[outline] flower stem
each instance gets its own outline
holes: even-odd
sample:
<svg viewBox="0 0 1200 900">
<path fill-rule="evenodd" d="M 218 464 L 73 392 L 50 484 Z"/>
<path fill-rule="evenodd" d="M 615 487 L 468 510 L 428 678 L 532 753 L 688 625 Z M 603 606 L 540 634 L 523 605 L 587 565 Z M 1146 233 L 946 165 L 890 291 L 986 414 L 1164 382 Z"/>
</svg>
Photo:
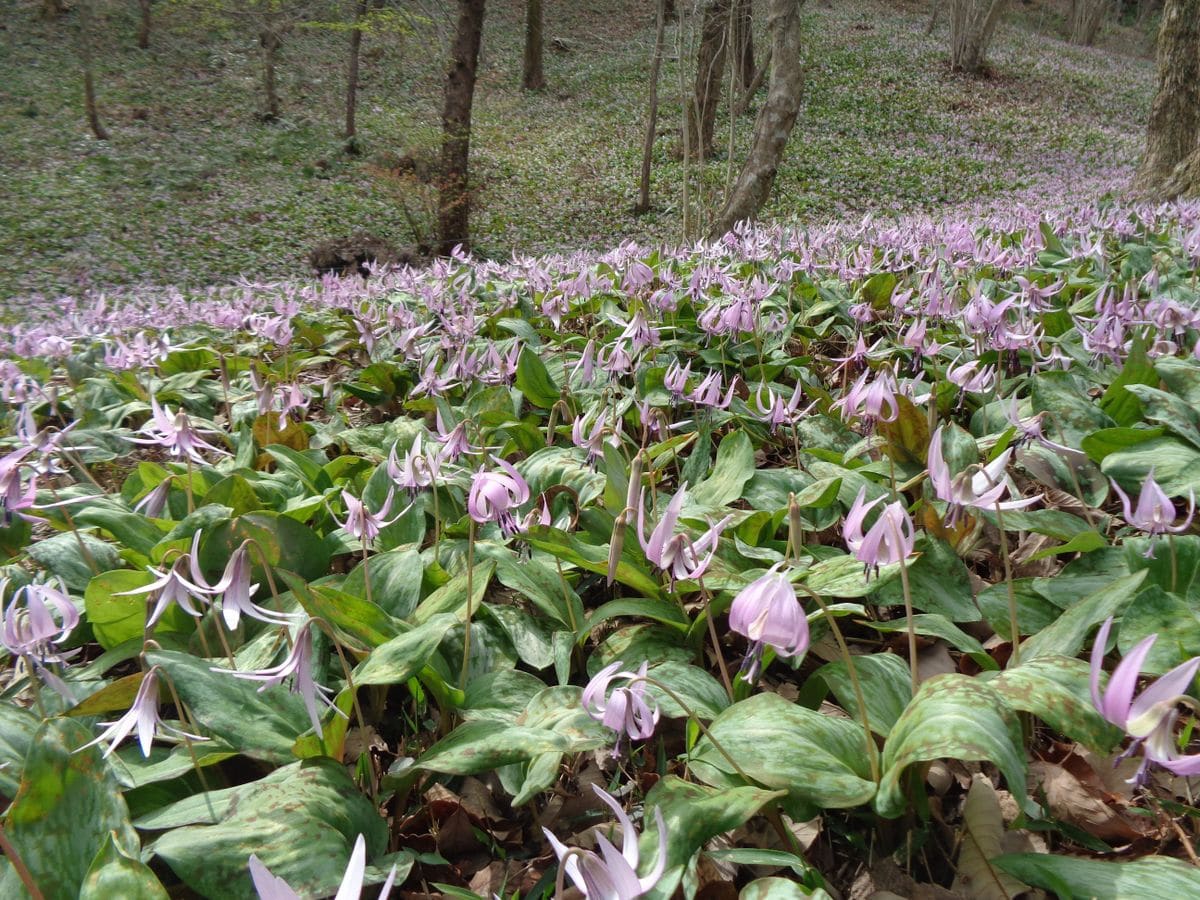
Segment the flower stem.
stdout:
<svg viewBox="0 0 1200 900">
<path fill-rule="evenodd" d="M 44 900 L 44 895 L 38 887 L 30 871 L 15 848 L 8 839 L 1 824 L 0 826 L 0 851 L 11 863 L 22 884 L 33 900 Z"/>
<path fill-rule="evenodd" d="M 464 636 L 464 645 L 463 658 L 460 676 L 460 689 L 465 689 L 467 681 L 471 651 L 471 628 L 472 624 L 474 575 L 474 555 L 476 535 L 476 524 L 473 518 L 468 517 L 469 521 L 469 528 L 467 558 L 467 609 Z"/>
<path fill-rule="evenodd" d="M 1008 610 L 1010 622 L 1012 651 L 1010 658 L 1010 666 L 1019 666 L 1020 658 L 1019 652 L 1020 636 L 1015 590 L 1013 583 L 1007 536 L 1003 520 L 1003 514 L 998 501 L 995 508 L 1000 539 L 1001 556 L 1004 568 L 1008 602 Z"/>
</svg>

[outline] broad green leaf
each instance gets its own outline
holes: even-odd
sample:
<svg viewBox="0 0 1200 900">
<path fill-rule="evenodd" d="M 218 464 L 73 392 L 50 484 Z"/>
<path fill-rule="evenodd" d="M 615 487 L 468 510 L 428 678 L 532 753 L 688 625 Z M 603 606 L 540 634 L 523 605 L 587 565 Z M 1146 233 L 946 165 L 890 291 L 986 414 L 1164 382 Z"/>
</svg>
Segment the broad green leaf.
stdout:
<svg viewBox="0 0 1200 900">
<path fill-rule="evenodd" d="M 574 589 L 556 569 L 544 563 L 542 558 L 517 561 L 510 554 L 498 560 L 496 571 L 497 580 L 526 599 L 540 611 L 556 620 L 574 633 L 579 630 L 585 620 L 583 604 Z"/>
<path fill-rule="evenodd" d="M 1083 438 L 1080 447 L 1092 461 L 1099 464 L 1110 454 L 1133 447 L 1161 436 L 1166 432 L 1164 428 L 1150 428 L 1121 427 L 1117 428 L 1100 429 Z"/>
<path fill-rule="evenodd" d="M 425 770 L 458 775 L 475 774 L 492 770 L 504 765 L 528 760 L 540 754 L 554 751 L 565 752 L 569 747 L 569 739 L 545 728 L 534 728 L 511 725 L 500 721 L 483 719 L 464 723 L 431 747 L 419 758 L 417 765 Z"/>
<path fill-rule="evenodd" d="M 1057 732 L 1100 752 L 1110 752 L 1122 740 L 1122 732 L 1107 722 L 1093 706 L 1090 691 L 1090 665 L 1077 658 L 1046 656 L 1022 662 L 1019 666 L 1006 670 L 987 683 L 1014 708 L 1036 715 Z"/>
<path fill-rule="evenodd" d="M 1061 442 L 1072 447 L 1078 447 L 1083 437 L 1097 430 L 1117 425 L 1086 393 L 1085 386 L 1079 377 L 1069 372 L 1044 372 L 1030 382 L 1032 407 L 1034 412 L 1045 412 L 1050 433 L 1058 432 L 1064 438 Z"/>
<path fill-rule="evenodd" d="M 921 554 L 907 563 L 911 595 L 914 607 L 928 613 L 940 614 L 954 622 L 972 622 L 980 619 L 980 613 L 973 600 L 973 592 L 968 571 L 964 563 L 947 542 L 928 535 L 918 546 Z M 876 593 L 878 604 L 903 605 L 902 582 L 894 577 Z"/>
<path fill-rule="evenodd" d="M 1118 646 L 1123 654 L 1128 654 L 1135 645 L 1153 633 L 1157 638 L 1141 666 L 1141 672 L 1153 675 L 1159 675 L 1187 660 L 1200 655 L 1200 617 L 1195 606 L 1173 594 L 1169 594 L 1157 585 L 1150 585 L 1141 591 L 1125 610 L 1121 619 Z"/>
<path fill-rule="evenodd" d="M 310 584 L 287 570 L 279 570 L 277 575 L 288 588 L 309 616 L 321 619 L 337 632 L 341 641 L 363 651 L 374 648 L 396 636 L 399 630 L 395 621 L 376 604 L 368 600 L 324 585 Z"/>
<path fill-rule="evenodd" d="M 743 487 L 755 473 L 754 447 L 746 432 L 739 430 L 726 435 L 719 446 L 712 474 L 689 491 L 690 504 L 701 507 L 714 508 L 723 507 L 742 497 Z"/>
<path fill-rule="evenodd" d="M 37 732 L 24 765 L 17 794 L 7 812 L 3 828 L 47 900 L 76 900 L 94 859 L 113 833 L 123 852 L 136 857 L 140 842 L 129 820 L 126 803 L 118 785 L 98 746 L 80 750 L 94 735 L 81 724 L 71 719 L 55 719 L 45 722 Z"/>
<path fill-rule="evenodd" d="M 863 726 L 849 720 L 830 717 L 796 705 L 775 694 L 762 693 L 732 705 L 709 724 L 709 736 L 702 737 L 694 749 L 690 764 L 697 779 L 720 788 L 748 783 L 715 744 L 724 749 L 750 780 L 770 790 L 785 790 L 796 816 L 822 808 L 847 808 L 870 801 L 876 789 L 870 778 Z"/>
<path fill-rule="evenodd" d="M 899 575 L 899 564 L 880 567 L 878 573 L 867 571 L 861 562 L 852 555 L 843 554 L 821 560 L 805 571 L 802 581 L 814 592 L 824 597 L 854 598 L 863 597 L 876 592 L 884 585 Z"/>
<path fill-rule="evenodd" d="M 453 614 L 463 621 L 466 619 L 465 612 L 469 607 L 472 611 L 478 609 L 497 566 L 491 559 L 476 563 L 471 573 L 463 572 L 444 584 L 422 601 L 414 611 L 410 619 L 416 624 L 422 624 L 441 614 L 447 613 Z"/>
<path fill-rule="evenodd" d="M 930 435 L 928 414 L 914 405 L 910 398 L 897 394 L 895 398 L 897 405 L 897 415 L 890 421 L 880 421 L 877 426 L 878 433 L 886 440 L 884 450 L 898 464 L 910 463 L 925 466 Z"/>
<path fill-rule="evenodd" d="M 522 349 L 519 357 L 515 381 L 516 386 L 532 404 L 545 409 L 552 407 L 560 399 L 560 390 L 535 350 L 527 346 Z"/>
<path fill-rule="evenodd" d="M 399 684 L 405 682 L 423 669 L 451 628 L 458 624 L 458 618 L 454 615 L 443 613 L 432 617 L 418 626 L 400 634 L 375 648 L 355 670 L 353 676 L 355 685 L 388 684 Z"/>
<path fill-rule="evenodd" d="M 867 716 L 873 732 L 885 737 L 912 698 L 910 670 L 908 664 L 898 656 L 890 653 L 855 656 L 853 660 L 867 709 Z M 851 679 L 844 660 L 825 664 L 813 674 L 812 678 L 822 681 L 835 696 L 854 721 L 861 721 L 861 714 Z"/>
<path fill-rule="evenodd" d="M 543 447 L 517 464 L 516 468 L 527 481 L 534 498 L 557 485 L 563 485 L 576 492 L 579 507 L 593 502 L 604 490 L 605 476 L 587 464 L 584 454 L 575 447 Z"/>
<path fill-rule="evenodd" d="M 914 633 L 942 639 L 958 650 L 966 654 L 983 669 L 998 669 L 998 665 L 977 640 L 960 629 L 944 616 L 931 614 L 915 614 L 912 619 Z M 896 619 L 885 622 L 868 622 L 870 627 L 886 633 L 905 633 L 908 629 L 908 622 L 904 619 Z"/>
<path fill-rule="evenodd" d="M 307 580 L 312 580 L 327 574 L 330 556 L 325 544 L 308 526 L 289 517 L 270 512 L 253 512 L 218 525 L 207 534 L 201 545 L 200 561 L 207 574 L 214 575 L 223 569 L 230 556 L 247 539 L 253 540 L 256 546 L 251 549 L 250 558 L 254 563 L 255 581 L 265 582 L 265 576 L 261 574 L 261 551 L 270 567 L 286 569 Z"/>
<path fill-rule="evenodd" d="M 674 661 L 668 661 L 649 669 L 648 677 L 668 688 L 686 704 L 692 713 L 706 720 L 713 719 L 729 706 L 729 697 L 720 683 L 706 671 L 695 666 Z M 689 713 L 681 708 L 678 702 L 655 684 L 646 684 L 646 691 L 657 703 L 662 714 L 671 717 L 684 717 Z"/>
<path fill-rule="evenodd" d="M 1149 856 L 1129 862 L 1114 862 L 1036 853 L 1018 853 L 995 857 L 992 862 L 999 868 L 1027 884 L 1054 892 L 1061 898 L 1097 900 L 1131 900 L 1148 897 L 1171 898 L 1187 898 L 1200 896 L 1200 870 L 1180 859 L 1158 856 Z"/>
<path fill-rule="evenodd" d="M 1122 544 L 1124 559 L 1130 572 L 1147 571 L 1146 587 L 1157 586 L 1170 593 L 1186 598 L 1193 604 L 1200 603 L 1200 536 L 1185 534 L 1155 538 L 1140 536 L 1125 538 Z"/>
<path fill-rule="evenodd" d="M 1088 632 L 1096 625 L 1113 615 L 1134 597 L 1146 576 L 1143 571 L 1117 578 L 1095 592 L 1083 598 L 1063 612 L 1055 622 L 1022 643 L 1020 650 L 1020 658 L 1023 663 L 1042 656 L 1076 656 L 1082 648 Z"/>
<path fill-rule="evenodd" d="M 1155 479 L 1168 495 L 1174 497 L 1187 497 L 1189 490 L 1200 495 L 1200 450 L 1173 436 L 1165 436 L 1144 442 L 1134 447 L 1107 454 L 1101 464 L 1101 472 L 1117 481 L 1128 492 L 1137 492 L 1153 468 Z"/>
<path fill-rule="evenodd" d="M 122 564 L 114 546 L 85 532 L 74 532 L 54 535 L 34 542 L 28 549 L 27 553 L 30 558 L 54 575 L 58 576 L 70 590 L 78 592 L 84 591 L 93 575 L 118 568 Z"/>
<path fill-rule="evenodd" d="M 1015 798 L 1032 813 L 1033 807 L 1026 795 L 1025 756 L 1020 722 L 1016 712 L 994 689 L 979 680 L 960 675 L 941 675 L 926 681 L 892 728 L 884 747 L 882 764 L 883 772 L 875 802 L 876 812 L 887 818 L 897 818 L 910 806 L 905 790 L 909 768 L 916 764 L 946 758 L 968 761 L 989 761 L 999 768 Z"/>
<path fill-rule="evenodd" d="M 1099 408 L 1108 415 L 1120 426 L 1132 426 L 1142 419 L 1142 406 L 1136 393 L 1126 388 L 1135 385 L 1156 386 L 1160 381 L 1153 365 L 1146 355 L 1144 341 L 1139 337 L 1135 337 L 1119 374 L 1112 382 L 1100 400 Z"/>
<path fill-rule="evenodd" d="M 84 593 L 85 610 L 94 635 L 102 647 L 109 650 L 131 639 L 143 637 L 148 614 L 148 604 L 155 595 L 146 593 L 127 595 L 128 591 L 144 587 L 156 579 L 150 572 L 125 569 L 115 569 L 92 577 Z M 179 633 L 194 629 L 193 620 L 177 606 L 171 605 L 155 625 L 155 633 L 172 632 Z"/>
<path fill-rule="evenodd" d="M 252 852 L 276 877 L 284 879 L 301 896 L 327 896 L 338 888 L 357 835 L 365 835 L 368 860 L 386 850 L 387 829 L 373 802 L 364 797 L 341 764 L 327 758 L 314 758 L 282 767 L 265 778 L 239 788 L 215 824 L 182 826 L 167 832 L 151 847 L 191 889 L 202 895 L 249 899 L 256 897 L 246 864 Z"/>
<path fill-rule="evenodd" d="M 99 503 L 88 506 L 73 513 L 76 524 L 82 527 L 93 526 L 99 527 L 110 533 L 124 546 L 135 550 L 144 555 L 149 555 L 153 547 L 163 538 L 164 532 L 146 517 L 134 512 Z"/>
<path fill-rule="evenodd" d="M 646 794 L 643 831 L 638 844 L 643 871 L 648 871 L 658 859 L 660 837 L 654 810 L 661 812 L 666 833 L 666 861 L 664 875 L 644 896 L 653 900 L 666 900 L 673 895 L 689 860 L 713 837 L 739 827 L 784 793 L 751 786 L 739 786 L 720 789 L 686 782 L 673 775 L 666 775 Z"/>
<path fill-rule="evenodd" d="M 115 897 L 124 900 L 167 900 L 169 895 L 153 872 L 135 855 L 128 855 L 121 850 L 110 831 L 107 839 L 91 864 L 80 890 L 79 900 L 110 900 Z"/>
<path fill-rule="evenodd" d="M 609 549 L 607 545 L 598 546 L 584 542 L 578 535 L 564 532 L 556 528 L 538 525 L 530 528 L 522 537 L 536 549 L 544 551 L 561 560 L 597 574 L 607 574 L 609 562 Z M 659 597 L 663 593 L 659 583 L 643 567 L 630 560 L 631 546 L 637 542 L 632 533 L 627 533 L 625 550 L 617 565 L 616 580 L 644 596 Z"/>
<path fill-rule="evenodd" d="M 397 549 L 371 555 L 365 564 L 356 565 L 347 576 L 342 585 L 342 592 L 366 599 L 366 581 L 369 573 L 372 600 L 389 616 L 399 619 L 408 619 L 419 604 L 423 574 L 423 563 L 417 549 Z"/>
<path fill-rule="evenodd" d="M 42 722 L 30 712 L 9 703 L 0 703 L 0 794 L 9 799 L 14 798 L 20 782 L 21 772 L 35 734 Z"/>
<path fill-rule="evenodd" d="M 236 678 L 226 672 L 213 671 L 210 662 L 182 653 L 155 649 L 146 654 L 148 664 L 161 666 L 177 692 L 203 729 L 249 757 L 275 764 L 290 762 L 293 758 L 292 749 L 297 737 L 312 727 L 301 698 L 281 685 L 259 693 L 257 682 Z"/>
<path fill-rule="evenodd" d="M 745 886 L 738 895 L 738 900 L 799 900 L 799 898 L 818 898 L 818 900 L 831 900 L 831 894 L 820 888 L 807 888 L 789 878 L 774 876 L 756 879 Z"/>
</svg>

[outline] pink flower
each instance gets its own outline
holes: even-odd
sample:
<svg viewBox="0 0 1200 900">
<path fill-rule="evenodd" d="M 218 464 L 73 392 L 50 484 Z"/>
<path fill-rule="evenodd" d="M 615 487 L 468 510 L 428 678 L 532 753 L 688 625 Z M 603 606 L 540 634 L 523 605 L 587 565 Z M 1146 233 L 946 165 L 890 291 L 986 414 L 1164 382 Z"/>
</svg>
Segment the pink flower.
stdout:
<svg viewBox="0 0 1200 900">
<path fill-rule="evenodd" d="M 341 495 L 347 511 L 345 522 L 335 519 L 341 527 L 367 547 L 377 538 L 382 529 L 392 524 L 406 512 L 407 508 L 399 512 L 390 521 L 386 517 L 391 509 L 394 499 L 394 490 L 390 488 L 382 508 L 376 513 L 367 509 L 365 502 L 354 497 L 349 492 L 342 490 Z"/>
<path fill-rule="evenodd" d="M 952 477 L 942 451 L 942 427 L 938 427 L 931 438 L 928 451 L 928 467 L 929 479 L 937 497 L 950 505 L 950 521 L 955 522 L 961 510 L 968 507 L 986 510 L 998 508 L 1002 510 L 1024 508 L 1040 500 L 1040 495 L 1026 499 L 999 501 L 1009 489 L 1005 474 L 1005 469 L 1013 453 L 1012 447 L 1006 450 L 990 463 L 984 466 L 974 466 Z"/>
<path fill-rule="evenodd" d="M 497 523 L 506 537 L 514 535 L 522 529 L 515 515 L 516 508 L 528 501 L 530 496 L 529 485 L 514 467 L 506 461 L 492 456 L 503 472 L 481 470 L 474 475 L 468 499 L 468 512 L 473 520 L 481 524 L 492 522 Z"/>
<path fill-rule="evenodd" d="M 273 875 L 253 853 L 249 858 L 248 864 L 253 883 L 260 900 L 300 900 L 300 895 L 296 893 L 284 879 Z M 360 834 L 357 838 L 342 880 L 334 900 L 357 900 L 361 895 L 366 864 L 366 848 L 364 836 Z M 387 900 L 391 890 L 396 873 L 396 868 L 394 864 L 378 896 L 378 900 Z"/>
<path fill-rule="evenodd" d="M 606 837 L 597 833 L 596 840 L 601 852 L 567 848 L 548 828 L 543 830 L 565 872 L 588 900 L 633 900 L 651 890 L 665 872 L 667 849 L 667 832 L 661 809 L 656 807 L 655 812 L 659 841 L 656 863 L 649 873 L 639 878 L 637 872 L 640 859 L 637 831 L 617 801 L 596 784 L 592 788 L 604 803 L 612 809 L 621 826 L 623 847 L 619 853 Z"/>
<path fill-rule="evenodd" d="M 641 494 L 638 507 L 638 538 L 648 561 L 660 569 L 668 572 L 671 583 L 681 579 L 695 579 L 701 577 L 711 563 L 715 553 L 720 533 L 733 517 L 727 516 L 715 525 L 710 523 L 710 529 L 694 541 L 686 534 L 673 534 L 686 496 L 686 481 L 668 504 L 662 518 L 649 537 L 645 537 L 645 491 Z M 707 557 L 700 559 L 707 552 Z"/>
<path fill-rule="evenodd" d="M 181 408 L 172 414 L 170 408 L 159 405 L 156 398 L 151 396 L 152 417 L 136 433 L 145 437 L 130 437 L 134 443 L 161 446 L 177 459 L 188 458 L 197 463 L 206 462 L 199 450 L 204 449 L 223 455 L 229 455 L 227 451 L 206 442 L 201 436 L 203 432 L 191 423 L 191 419 Z"/>
<path fill-rule="evenodd" d="M 778 569 L 777 565 L 743 589 L 734 599 L 729 614 L 729 627 L 749 640 L 751 644 L 742 666 L 743 676 L 750 683 L 757 679 L 765 646 L 772 646 L 780 655 L 790 657 L 804 653 L 809 645 L 809 631 L 807 618 L 790 582 Z"/>
<path fill-rule="evenodd" d="M 128 735 L 136 730 L 140 747 L 144 757 L 149 757 L 153 740 L 160 729 L 195 740 L 207 740 L 201 736 L 191 734 L 165 724 L 158 715 L 157 666 L 151 668 L 143 677 L 134 701 L 129 710 L 116 722 L 108 723 L 104 731 L 93 740 L 78 748 L 77 752 L 105 741 L 109 742 L 103 756 L 110 756 Z"/>
<path fill-rule="evenodd" d="M 642 740 L 651 737 L 659 719 L 659 711 L 654 701 L 646 699 L 646 676 L 648 665 L 644 661 L 637 672 L 621 671 L 621 663 L 617 661 L 603 668 L 589 681 L 582 694 L 581 701 L 584 708 L 591 717 L 617 733 L 617 743 L 613 751 L 613 757 L 619 756 L 622 740 Z M 609 694 L 609 683 L 619 679 L 624 679 L 633 685 L 615 689 Z"/>
<path fill-rule="evenodd" d="M 1150 545 L 1144 555 L 1148 558 L 1153 558 L 1155 550 L 1154 538 L 1165 533 L 1180 534 L 1190 527 L 1194 517 L 1195 507 L 1194 492 L 1190 490 L 1187 516 L 1181 524 L 1175 526 L 1176 511 L 1174 503 L 1153 477 L 1153 467 L 1141 487 L 1136 508 L 1131 508 L 1131 500 L 1115 481 L 1111 482 L 1114 489 L 1120 497 L 1127 522 L 1134 527 L 1146 532 L 1151 536 Z"/>
<path fill-rule="evenodd" d="M 244 541 L 229 558 L 221 578 L 214 584 L 208 584 L 198 564 L 199 531 L 193 538 L 192 550 L 189 557 L 190 584 L 207 594 L 220 597 L 222 615 L 229 631 L 236 629 L 242 615 L 273 624 L 289 624 L 295 619 L 294 615 L 269 610 L 254 604 L 250 597 L 259 589 L 259 584 L 250 584 L 251 571 L 249 559 L 249 541 Z"/>
<path fill-rule="evenodd" d="M 1113 620 L 1110 616 L 1098 631 L 1091 654 L 1091 692 L 1094 705 L 1104 718 L 1134 738 L 1129 754 L 1141 746 L 1145 761 L 1133 780 L 1138 783 L 1144 781 L 1149 764 L 1154 762 L 1181 776 L 1200 775 L 1200 754 L 1180 755 L 1176 749 L 1174 727 L 1179 715 L 1177 707 L 1181 702 L 1196 709 L 1197 703 L 1186 695 L 1200 666 L 1200 656 L 1185 662 L 1153 681 L 1135 700 L 1134 695 L 1142 664 L 1159 636 L 1153 633 L 1141 641 L 1119 662 L 1102 696 L 1099 687 L 1107 641 Z"/>
<path fill-rule="evenodd" d="M 882 501 L 882 497 L 864 504 L 866 490 L 865 486 L 860 489 L 846 517 L 844 532 L 846 543 L 858 560 L 862 562 L 868 571 L 873 568 L 878 572 L 879 567 L 906 560 L 913 552 L 915 538 L 914 525 L 902 503 L 896 501 L 886 505 L 874 524 L 864 534 L 862 527 L 867 513 L 877 504 Z"/>
</svg>

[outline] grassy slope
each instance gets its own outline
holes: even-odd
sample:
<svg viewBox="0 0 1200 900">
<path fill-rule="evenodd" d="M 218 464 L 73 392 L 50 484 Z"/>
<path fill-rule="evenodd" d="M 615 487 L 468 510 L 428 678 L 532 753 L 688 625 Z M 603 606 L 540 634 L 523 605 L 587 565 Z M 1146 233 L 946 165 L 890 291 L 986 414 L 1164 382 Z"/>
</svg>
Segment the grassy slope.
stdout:
<svg viewBox="0 0 1200 900">
<path fill-rule="evenodd" d="M 413 36 L 369 36 L 360 122 L 368 153 L 356 161 L 337 152 L 345 36 L 325 31 L 298 32 L 286 49 L 281 80 L 286 119 L 268 126 L 255 118 L 259 98 L 257 45 L 250 34 L 196 29 L 180 11 L 161 16 L 152 52 L 135 50 L 133 4 L 114 4 L 98 29 L 101 104 L 114 139 L 104 145 L 87 136 L 68 26 L 37 22 L 29 0 L 0 0 L 5 30 L 0 36 L 0 233 L 0 298 L 143 283 L 193 285 L 304 274 L 306 251 L 320 239 L 363 229 L 405 244 L 412 237 L 396 202 L 405 187 L 380 172 L 377 161 L 435 140 L 442 63 L 438 43 L 449 21 L 426 21 Z M 1150 60 L 1123 52 L 1143 39 L 1128 31 L 1108 36 L 1109 49 L 1077 49 L 1057 40 L 1048 7 L 1020 7 L 1001 28 L 993 54 L 995 77 L 980 82 L 952 76 L 944 65 L 945 29 L 925 39 L 926 6 L 867 1 L 809 2 L 806 12 L 812 47 L 808 96 L 769 215 L 823 219 L 873 210 L 888 214 L 952 205 L 1093 196 L 1122 183 L 1138 154 L 1154 76 Z M 675 162 L 678 70 L 673 57 L 664 70 L 666 101 L 656 153 L 655 212 L 636 220 L 630 213 L 640 145 L 650 29 L 636 0 L 586 0 L 548 4 L 547 35 L 571 39 L 569 52 L 547 52 L 548 91 L 533 96 L 517 91 L 522 1 L 493 0 L 489 10 L 476 118 L 477 251 L 495 255 L 678 237 L 680 165 Z M 711 202 L 727 175 L 720 158 L 706 168 L 702 198 Z M 734 157 L 748 140 L 749 117 L 740 126 Z M 729 129 L 724 118 L 717 124 L 723 148 Z M 408 194 L 408 205 L 419 213 L 423 199 Z"/>
</svg>

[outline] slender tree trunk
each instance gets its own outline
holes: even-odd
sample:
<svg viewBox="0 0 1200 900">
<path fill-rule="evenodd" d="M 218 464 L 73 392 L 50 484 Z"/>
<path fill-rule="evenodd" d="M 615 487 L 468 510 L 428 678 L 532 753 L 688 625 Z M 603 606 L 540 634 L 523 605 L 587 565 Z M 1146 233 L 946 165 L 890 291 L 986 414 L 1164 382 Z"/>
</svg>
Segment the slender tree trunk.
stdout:
<svg viewBox="0 0 1200 900">
<path fill-rule="evenodd" d="M 1150 196 L 1159 195 L 1176 167 L 1196 149 L 1200 140 L 1200 0 L 1166 0 L 1163 10 L 1157 50 L 1158 86 L 1151 108 L 1147 131 L 1147 148 L 1134 182 L 1134 189 Z"/>
<path fill-rule="evenodd" d="M 1069 17 L 1069 39 L 1071 43 L 1091 47 L 1095 42 L 1105 18 L 1111 9 L 1110 0 L 1072 0 Z"/>
<path fill-rule="evenodd" d="M 691 151 L 697 159 L 706 159 L 712 155 L 716 112 L 720 99 L 727 45 L 730 6 L 733 0 L 708 0 L 703 11 L 700 42 L 697 53 L 697 65 L 692 100 L 689 110 L 689 143 Z"/>
<path fill-rule="evenodd" d="M 273 26 L 267 25 L 260 33 L 260 44 L 262 48 L 263 75 L 265 98 L 265 107 L 264 118 L 269 121 L 277 119 L 280 113 L 280 106 L 276 83 L 276 71 L 279 46 L 281 42 L 278 34 Z"/>
<path fill-rule="evenodd" d="M 635 214 L 643 214 L 650 210 L 650 180 L 653 148 L 656 138 L 658 106 L 658 85 L 660 77 L 665 32 L 666 12 L 666 0 L 658 0 L 657 4 L 655 41 L 652 56 L 647 121 L 643 147 L 638 199 L 634 209 Z"/>
<path fill-rule="evenodd" d="M 732 12 L 732 43 L 734 83 L 738 93 L 745 93 L 755 78 L 756 70 L 754 59 L 753 34 L 752 0 L 734 0 Z"/>
<path fill-rule="evenodd" d="M 800 17 L 803 0 L 769 0 L 767 7 L 768 25 L 772 42 L 771 51 L 772 65 L 768 97 L 757 118 L 751 148 L 740 174 L 709 231 L 710 238 L 720 237 L 741 221 L 754 219 L 768 198 L 802 103 L 804 90 L 804 70 L 801 60 L 802 31 Z"/>
<path fill-rule="evenodd" d="M 526 0 L 526 17 L 525 40 L 523 57 L 522 86 L 524 90 L 539 90 L 545 87 L 545 81 L 543 63 L 543 0 Z"/>
<path fill-rule="evenodd" d="M 734 106 L 732 116 L 736 118 L 744 114 L 749 107 L 753 98 L 757 93 L 770 69 L 773 52 L 772 48 L 769 46 L 761 64 L 747 88 L 738 98 Z"/>
<path fill-rule="evenodd" d="M 109 135 L 100 118 L 96 96 L 94 67 L 91 42 L 93 37 L 91 0 L 81 0 L 78 5 L 79 17 L 79 34 L 78 43 L 81 63 L 83 70 L 85 112 L 91 132 L 99 140 L 109 140 Z"/>
<path fill-rule="evenodd" d="M 933 0 L 930 18 L 924 31 L 925 36 L 930 36 L 934 31 L 944 0 Z"/>
<path fill-rule="evenodd" d="M 362 22 L 368 11 L 368 0 L 357 0 L 355 12 L 354 26 L 351 30 L 346 99 L 345 104 L 345 125 L 344 136 L 347 141 L 347 149 L 351 150 L 355 149 L 357 96 L 359 81 L 360 55 L 363 36 Z"/>
<path fill-rule="evenodd" d="M 139 0 L 139 10 L 140 14 L 139 25 L 137 36 L 137 46 L 141 49 L 149 49 L 150 45 L 152 18 L 152 0 Z"/>
<path fill-rule="evenodd" d="M 951 0 L 951 22 L 950 31 L 951 47 L 950 60 L 952 70 L 977 75 L 986 64 L 986 56 L 993 34 L 1008 0 Z"/>
<path fill-rule="evenodd" d="M 438 205 L 438 251 L 446 256 L 460 243 L 465 249 L 469 243 L 469 213 L 470 199 L 468 173 L 472 107 L 486 0 L 458 0 L 459 16 L 451 50 L 451 59 L 445 82 L 442 121 L 443 132 L 440 162 L 440 179 Z"/>
</svg>

